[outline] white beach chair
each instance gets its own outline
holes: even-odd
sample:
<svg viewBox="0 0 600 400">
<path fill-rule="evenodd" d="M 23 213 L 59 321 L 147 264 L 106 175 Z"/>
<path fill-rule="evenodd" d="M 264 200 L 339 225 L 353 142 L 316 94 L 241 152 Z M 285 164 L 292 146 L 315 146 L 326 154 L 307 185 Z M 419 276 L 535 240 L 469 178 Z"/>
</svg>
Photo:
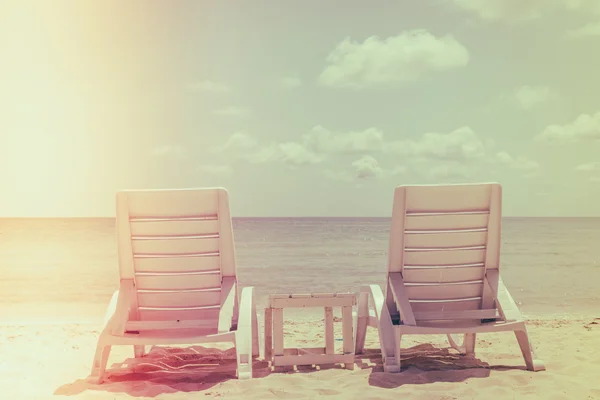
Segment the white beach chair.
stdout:
<svg viewBox="0 0 600 400">
<path fill-rule="evenodd" d="M 99 338 L 90 377 L 91 382 L 102 382 L 112 345 L 133 345 L 135 358 L 144 357 L 145 345 L 164 345 L 233 342 L 237 353 L 237 378 L 252 378 L 252 359 L 259 354 L 257 318 L 252 287 L 244 287 L 238 300 L 234 243 L 227 190 L 220 188 L 194 189 L 124 191 L 117 193 L 117 223 L 118 255 L 120 271 L 120 289 L 113 296 L 106 314 L 104 327 Z"/>
<path fill-rule="evenodd" d="M 500 278 L 499 271 L 501 228 L 501 187 L 498 183 L 482 184 L 402 186 L 395 189 L 390 237 L 387 284 L 385 296 L 378 285 L 363 286 L 359 295 L 356 348 L 357 355 L 363 351 L 367 326 L 378 327 L 384 370 L 388 372 L 400 372 L 400 346 L 402 336 L 408 334 L 447 334 L 451 346 L 463 353 L 474 354 L 477 333 L 511 331 L 515 333 L 528 370 L 537 371 L 545 369 L 541 361 L 536 359 L 528 337 L 525 323 L 517 306 Z M 450 334 L 464 334 L 463 346 L 457 345 Z M 375 316 L 370 316 L 369 305 L 375 308 Z"/>
</svg>

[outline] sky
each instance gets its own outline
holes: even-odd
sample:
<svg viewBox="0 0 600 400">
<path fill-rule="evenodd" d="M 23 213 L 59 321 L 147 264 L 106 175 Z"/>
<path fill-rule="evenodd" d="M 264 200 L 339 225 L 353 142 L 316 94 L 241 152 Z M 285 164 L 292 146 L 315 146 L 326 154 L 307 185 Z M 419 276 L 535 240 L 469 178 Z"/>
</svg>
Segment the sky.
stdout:
<svg viewBox="0 0 600 400">
<path fill-rule="evenodd" d="M 0 4 L 0 217 L 114 217 L 116 190 L 221 186 L 228 189 L 233 216 L 390 216 L 394 187 L 404 184 L 499 182 L 503 185 L 503 214 L 509 216 L 600 216 L 600 1 L 594 0 L 396 0 L 348 1 L 234 0 L 24 1 Z"/>
</svg>

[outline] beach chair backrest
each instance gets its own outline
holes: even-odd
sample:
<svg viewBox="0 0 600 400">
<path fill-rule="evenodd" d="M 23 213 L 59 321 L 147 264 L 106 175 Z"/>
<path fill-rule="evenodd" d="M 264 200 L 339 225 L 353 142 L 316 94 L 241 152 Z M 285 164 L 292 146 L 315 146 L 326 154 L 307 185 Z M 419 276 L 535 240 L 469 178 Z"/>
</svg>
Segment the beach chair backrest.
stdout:
<svg viewBox="0 0 600 400">
<path fill-rule="evenodd" d="M 494 307 L 495 294 L 489 292 L 489 285 L 485 284 L 486 270 L 499 268 L 501 224 L 501 186 L 496 183 L 474 184 L 400 186 L 395 190 L 389 252 L 388 273 L 401 273 L 413 312 L 438 312 L 472 310 Z"/>
<path fill-rule="evenodd" d="M 117 223 L 118 253 L 121 279 L 134 279 L 137 298 L 137 316 L 140 321 L 217 320 L 220 308 L 223 277 L 236 277 L 236 270 L 232 226 L 227 191 L 221 187 L 194 189 L 139 190 L 122 191 L 117 194 Z"/>
</svg>

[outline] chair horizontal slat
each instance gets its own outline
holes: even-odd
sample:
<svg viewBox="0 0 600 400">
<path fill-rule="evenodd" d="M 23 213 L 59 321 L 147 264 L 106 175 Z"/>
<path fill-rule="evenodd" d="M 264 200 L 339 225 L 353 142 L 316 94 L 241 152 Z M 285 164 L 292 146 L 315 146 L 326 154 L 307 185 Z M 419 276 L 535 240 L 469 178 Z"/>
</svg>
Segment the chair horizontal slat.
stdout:
<svg viewBox="0 0 600 400">
<path fill-rule="evenodd" d="M 207 253 L 219 252 L 219 238 L 183 238 L 181 239 L 149 240 L 132 240 L 132 247 L 134 254 L 142 254 L 146 255 L 157 254 L 184 254 Z"/>
<path fill-rule="evenodd" d="M 216 288 L 221 286 L 221 281 L 220 271 L 194 274 L 188 273 L 158 274 L 135 274 L 135 282 L 137 289 L 166 289 L 170 290 L 193 289 L 203 289 Z"/>
<path fill-rule="evenodd" d="M 193 329 L 201 332 L 207 330 L 214 330 L 216 334 L 218 323 L 219 322 L 211 319 L 207 320 L 195 320 L 155 320 L 133 321 L 128 321 L 125 326 L 125 330 L 129 332 L 136 331 L 174 330 L 184 330 Z"/>
<path fill-rule="evenodd" d="M 212 321 L 210 325 L 218 323 L 220 308 L 216 307 L 197 309 L 154 308 L 139 307 L 140 321 L 167 321 L 200 320 Z"/>
<path fill-rule="evenodd" d="M 423 312 L 446 311 L 453 311 L 476 310 L 481 308 L 481 298 L 477 297 L 477 298 L 454 300 L 456 301 L 410 301 L 411 307 L 413 313 Z"/>
<path fill-rule="evenodd" d="M 444 267 L 422 268 L 409 268 L 405 267 L 402 274 L 405 283 L 449 283 L 465 281 L 475 281 L 483 279 L 485 273 L 485 269 L 482 264 L 480 265 L 461 267 Z"/>
<path fill-rule="evenodd" d="M 129 214 L 130 218 L 172 218 L 209 215 L 218 214 L 219 193 L 221 189 L 215 189 L 209 190 L 189 190 L 185 189 L 179 190 L 161 190 L 127 191 L 127 201 Z"/>
<path fill-rule="evenodd" d="M 464 230 L 469 230 L 486 229 L 488 224 L 489 217 L 488 213 L 472 213 L 468 214 L 432 214 L 416 215 L 406 214 L 404 231 L 441 231 Z"/>
<path fill-rule="evenodd" d="M 145 290 L 138 290 L 138 305 L 141 307 L 198 307 L 219 305 L 221 298 L 221 288 L 212 288 L 214 289 L 180 291 L 174 290 L 157 291 Z"/>
<path fill-rule="evenodd" d="M 410 212 L 458 212 L 489 211 L 492 185 L 466 184 L 460 185 L 431 185 L 413 186 L 407 187 L 405 203 L 406 210 Z"/>
<path fill-rule="evenodd" d="M 458 320 L 481 319 L 488 319 L 501 318 L 496 309 L 480 309 L 478 310 L 452 311 L 415 312 L 414 316 L 416 320 Z"/>
<path fill-rule="evenodd" d="M 477 297 L 482 295 L 483 287 L 483 282 L 472 282 L 470 283 L 436 284 L 420 284 L 416 285 L 406 284 L 405 287 L 409 300 L 452 300 Z"/>
<path fill-rule="evenodd" d="M 405 248 L 455 248 L 464 247 L 485 246 L 487 237 L 487 232 L 484 230 L 477 231 L 469 230 L 468 231 L 448 232 L 422 233 L 406 233 L 404 237 L 404 244 Z"/>
<path fill-rule="evenodd" d="M 415 252 L 405 251 L 404 258 L 404 266 L 440 266 L 449 265 L 472 264 L 480 263 L 484 262 L 485 253 L 485 249 L 470 249 L 466 250 L 448 250 L 424 252 L 426 251 Z"/>
<path fill-rule="evenodd" d="M 202 219 L 180 220 L 144 221 L 134 221 L 130 222 L 131 230 L 132 237 L 143 236 L 162 236 L 166 237 L 170 236 L 193 235 L 218 234 L 219 230 L 219 221 L 216 219 Z"/>
<path fill-rule="evenodd" d="M 172 271 L 176 272 L 205 271 L 220 269 L 220 259 L 218 254 L 212 253 L 214 254 L 206 256 L 186 257 L 135 257 L 134 262 L 135 270 L 138 272 L 149 272 Z"/>
</svg>

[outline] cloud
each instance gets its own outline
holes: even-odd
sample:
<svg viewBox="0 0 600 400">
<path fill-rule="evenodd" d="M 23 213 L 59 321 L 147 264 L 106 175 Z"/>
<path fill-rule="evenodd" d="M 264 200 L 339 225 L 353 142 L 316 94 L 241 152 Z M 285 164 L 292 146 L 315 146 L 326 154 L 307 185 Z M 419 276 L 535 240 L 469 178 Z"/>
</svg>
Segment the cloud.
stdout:
<svg viewBox="0 0 600 400">
<path fill-rule="evenodd" d="M 375 128 L 369 128 L 362 131 L 336 132 L 318 125 L 302 135 L 296 141 L 276 142 L 261 146 L 245 134 L 234 135 L 223 145 L 219 147 L 219 151 L 231 151 L 243 145 L 244 150 L 233 155 L 237 158 L 253 164 L 282 164 L 292 168 L 311 165 L 322 165 L 323 173 L 329 178 L 349 182 L 357 180 L 387 178 L 409 172 L 413 175 L 436 180 L 460 180 L 494 172 L 499 166 L 518 172 L 523 177 L 535 177 L 542 171 L 538 163 L 523 157 L 513 157 L 506 152 L 495 152 L 493 142 L 480 136 L 469 127 L 465 126 L 446 133 L 426 133 L 415 139 L 386 140 L 383 132 Z M 402 160 L 402 165 L 398 165 L 398 159 Z M 349 156 L 353 156 L 353 161 L 349 161 Z"/>
<path fill-rule="evenodd" d="M 293 166 L 313 164 L 320 164 L 327 158 L 321 154 L 317 154 L 309 150 L 301 144 L 294 142 L 286 142 L 282 143 L 275 143 L 263 148 L 256 153 L 249 155 L 245 157 L 250 163 L 261 164 L 278 162 Z"/>
<path fill-rule="evenodd" d="M 341 42 L 336 47 L 327 57 L 327 65 L 319 77 L 319 81 L 323 86 L 340 87 L 361 88 L 385 84 L 406 82 L 417 80 L 427 73 L 444 71 L 464 66 L 469 63 L 469 51 L 451 35 L 436 37 L 428 31 L 420 29 L 402 32 L 398 35 L 382 39 L 376 36 L 369 37 L 362 43 L 353 41 L 348 37 Z"/>
<path fill-rule="evenodd" d="M 590 162 L 591 163 L 582 164 L 576 167 L 575 167 L 574 171 L 587 176 L 590 182 L 600 182 L 600 161 Z"/>
<path fill-rule="evenodd" d="M 200 172 L 204 172 L 209 174 L 218 175 L 229 175 L 233 173 L 233 169 L 232 167 L 228 165 L 223 165 L 209 164 L 207 165 L 201 165 L 197 168 Z"/>
<path fill-rule="evenodd" d="M 506 166 L 518 172 L 522 173 L 522 176 L 526 178 L 531 178 L 539 176 L 541 173 L 541 166 L 537 162 L 524 157 L 519 157 L 515 158 L 506 152 L 502 151 L 496 154 L 496 159 L 499 164 Z"/>
<path fill-rule="evenodd" d="M 226 108 L 214 110 L 213 114 L 221 116 L 239 117 L 240 118 L 248 117 L 250 115 L 250 111 L 247 109 L 239 107 L 232 106 Z"/>
<path fill-rule="evenodd" d="M 362 157 L 352 162 L 349 169 L 344 169 L 335 171 L 330 169 L 324 170 L 324 175 L 330 179 L 348 182 L 353 182 L 359 180 L 372 180 L 387 177 L 405 174 L 408 170 L 402 166 L 397 166 L 391 169 L 384 169 L 374 157 L 370 155 L 363 155 Z"/>
<path fill-rule="evenodd" d="M 379 165 L 376 159 L 369 155 L 365 155 L 351 164 L 354 169 L 356 174 L 357 179 L 366 179 L 377 178 L 381 176 L 383 172 L 383 170 Z"/>
<path fill-rule="evenodd" d="M 600 22 L 596 22 L 594 23 L 590 23 L 581 27 L 567 31 L 566 36 L 572 38 L 591 37 L 600 36 Z"/>
<path fill-rule="evenodd" d="M 468 166 L 456 163 L 448 163 L 444 164 L 438 164 L 423 168 L 428 177 L 434 180 L 447 180 L 466 179 L 470 177 L 474 171 Z"/>
<path fill-rule="evenodd" d="M 379 130 L 375 128 L 368 128 L 362 131 L 336 132 L 325 128 L 319 124 L 301 136 L 301 143 L 316 152 L 333 154 L 337 153 L 342 154 L 350 154 L 361 153 L 367 151 L 380 151 L 384 143 L 383 133 Z"/>
<path fill-rule="evenodd" d="M 462 9 L 475 15 L 483 20 L 491 21 L 498 20 L 529 20 L 537 18 L 545 11 L 558 5 L 555 0 L 450 0 L 457 6 Z"/>
<path fill-rule="evenodd" d="M 321 164 L 329 160 L 334 156 L 353 155 L 371 151 L 380 152 L 384 145 L 383 133 L 375 128 L 368 128 L 362 131 L 336 132 L 318 125 L 306 132 L 296 141 L 272 143 L 262 147 L 258 146 L 257 141 L 245 133 L 239 132 L 233 135 L 222 145 L 216 147 L 213 151 L 221 153 L 238 153 L 234 156 L 254 164 L 280 163 L 292 167 Z M 372 160 L 362 157 L 353 168 L 367 169 L 367 164 Z"/>
<path fill-rule="evenodd" d="M 597 0 L 562 0 L 562 2 L 568 10 L 581 11 L 585 13 L 600 14 L 600 2 Z"/>
<path fill-rule="evenodd" d="M 255 139 L 245 132 L 239 131 L 241 132 L 236 132 L 230 136 L 224 144 L 217 147 L 213 149 L 213 152 L 221 153 L 229 151 L 238 152 L 243 151 L 241 152 L 247 151 L 253 149 L 257 147 L 258 143 Z"/>
<path fill-rule="evenodd" d="M 546 127 L 543 131 L 533 139 L 538 142 L 560 143 L 569 142 L 600 142 L 600 111 L 592 115 L 586 114 L 582 114 L 576 118 L 573 122 L 563 125 L 554 124 Z"/>
<path fill-rule="evenodd" d="M 522 86 L 514 92 L 514 100 L 517 106 L 518 107 L 523 110 L 530 110 L 543 105 L 557 98 L 556 94 L 548 87 L 544 86 L 535 86 L 525 85 Z"/>
<path fill-rule="evenodd" d="M 173 157 L 178 157 L 180 158 L 185 156 L 186 152 L 185 148 L 179 145 L 163 145 L 152 149 L 151 154 L 155 156 L 162 157 L 172 156 Z"/>
<path fill-rule="evenodd" d="M 482 172 L 486 174 L 491 173 L 501 166 L 509 168 L 520 173 L 522 177 L 529 178 L 540 175 L 541 169 L 538 163 L 525 157 L 513 157 L 505 151 L 495 153 L 493 143 L 477 134 L 468 125 L 446 133 L 426 133 L 414 140 L 400 140 L 385 144 L 384 151 L 400 155 L 414 173 L 418 173 L 432 180 L 440 180 L 453 181 L 470 179 Z"/>
<path fill-rule="evenodd" d="M 301 82 L 300 78 L 293 76 L 287 76 L 289 77 L 284 77 L 280 79 L 279 83 L 283 88 L 290 89 L 295 88 L 301 86 Z"/>
<path fill-rule="evenodd" d="M 590 163 L 578 165 L 575 169 L 575 171 L 582 172 L 600 172 L 600 162 L 590 162 Z"/>
<path fill-rule="evenodd" d="M 442 159 L 454 161 L 466 161 L 476 159 L 480 159 L 485 156 L 485 145 L 479 136 L 469 127 L 466 126 L 457 129 L 448 133 L 426 133 L 417 140 L 400 140 L 392 142 L 385 146 L 385 151 L 411 157 L 435 159 Z"/>
<path fill-rule="evenodd" d="M 189 85 L 189 89 L 194 92 L 202 92 L 218 94 L 228 93 L 232 91 L 231 88 L 223 83 L 215 82 L 216 81 L 204 80 L 206 81 L 195 82 Z"/>
<path fill-rule="evenodd" d="M 456 6 L 472 14 L 485 21 L 496 21 L 500 20 L 521 22 L 528 21 L 539 18 L 553 11 L 569 11 L 586 13 L 595 13 L 600 14 L 600 3 L 596 0 L 448 0 Z"/>
</svg>

